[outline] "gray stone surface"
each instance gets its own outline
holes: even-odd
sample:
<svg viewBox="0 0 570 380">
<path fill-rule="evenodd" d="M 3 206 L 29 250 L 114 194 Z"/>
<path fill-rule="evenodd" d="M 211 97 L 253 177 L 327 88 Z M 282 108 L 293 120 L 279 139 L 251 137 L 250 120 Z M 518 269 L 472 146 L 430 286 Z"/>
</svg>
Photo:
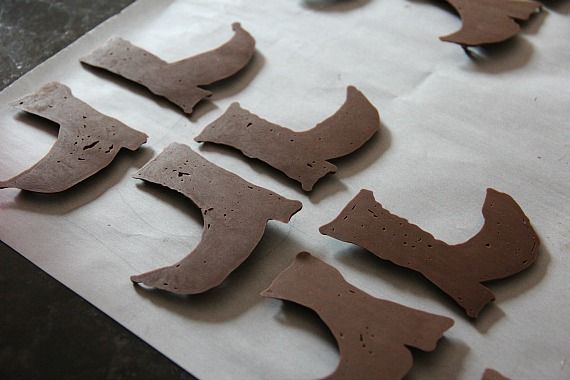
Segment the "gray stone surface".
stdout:
<svg viewBox="0 0 570 380">
<path fill-rule="evenodd" d="M 193 377 L 77 295 L 36 267 L 16 252 L 0 242 L 0 379 L 193 379 Z M 0 90 L 104 20 L 132 2 L 132 0 L 56 0 L 0 0 Z"/>
<path fill-rule="evenodd" d="M 0 70 L 1 88 L 5 87 L 25 73 L 75 40 L 84 33 L 133 2 L 133 0 L 0 0 Z"/>
</svg>

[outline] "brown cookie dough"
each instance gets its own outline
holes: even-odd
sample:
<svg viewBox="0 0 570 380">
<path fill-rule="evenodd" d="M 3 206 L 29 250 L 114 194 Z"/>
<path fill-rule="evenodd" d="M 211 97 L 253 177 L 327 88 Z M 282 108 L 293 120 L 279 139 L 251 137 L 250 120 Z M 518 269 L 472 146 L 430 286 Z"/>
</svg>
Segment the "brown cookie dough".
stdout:
<svg viewBox="0 0 570 380">
<path fill-rule="evenodd" d="M 481 380 L 510 380 L 510 379 L 504 376 L 497 371 L 496 370 L 487 368 L 484 372 L 482 376 Z"/>
<path fill-rule="evenodd" d="M 445 0 L 454 7 L 459 14 L 462 20 L 462 26 L 460 30 L 452 34 L 439 38 L 443 41 L 451 42 L 459 44 L 463 46 L 475 46 L 500 42 L 508 39 L 516 35 L 520 30 L 520 25 L 513 20 L 526 20 L 534 13 L 540 10 L 543 5 L 539 2 L 523 0 Z"/>
<path fill-rule="evenodd" d="M 302 208 L 301 202 L 285 198 L 264 188 L 253 185 L 240 177 L 213 164 L 205 159 L 186 145 L 173 143 L 144 167 L 133 177 L 164 186 L 181 193 L 192 200 L 202 211 L 204 222 L 202 239 L 193 251 L 176 264 L 131 277 L 132 281 L 175 293 L 186 294 L 202 293 L 218 285 L 250 255 L 261 239 L 268 221 L 272 219 L 287 223 L 293 215 Z"/>
<path fill-rule="evenodd" d="M 373 297 L 348 283 L 336 269 L 306 252 L 298 254 L 293 264 L 279 274 L 268 289 L 262 292 L 263 296 L 291 301 L 314 310 L 332 332 L 339 346 L 340 360 L 336 370 L 326 379 L 402 379 L 412 366 L 413 359 L 408 347 L 413 347 L 426 351 L 433 351 L 444 332 L 454 324 L 452 319 L 409 308 L 399 304 Z"/>
<path fill-rule="evenodd" d="M 486 304 L 494 300 L 494 294 L 481 283 L 511 276 L 531 266 L 538 257 L 539 240 L 528 219 L 514 200 L 508 195 L 488 188 L 483 210 L 485 222 L 479 233 L 464 243 L 455 245 L 451 245 L 436 239 L 429 233 L 384 209 L 380 203 L 376 202 L 371 191 L 363 190 L 350 202 L 332 222 L 321 227 L 320 232 L 340 240 L 358 245 L 368 250 L 380 258 L 419 272 L 450 296 L 464 309 L 468 316 L 475 318 Z"/>
<path fill-rule="evenodd" d="M 12 103 L 17 108 L 58 123 L 60 127 L 57 140 L 49 152 L 35 165 L 18 175 L 5 181 L 0 181 L 0 188 L 14 188 L 43 193 L 52 193 L 64 191 L 96 173 L 110 164 L 122 147 L 134 151 L 147 141 L 147 135 L 131 128 L 117 120 L 100 113 L 79 99 L 75 98 L 68 87 L 58 82 L 53 82 L 43 86 L 35 93 Z"/>
<path fill-rule="evenodd" d="M 303 190 L 310 191 L 318 180 L 327 174 L 336 172 L 336 166 L 327 161 L 350 154 L 362 146 L 379 130 L 380 124 L 378 112 L 363 94 L 353 86 L 348 86 L 346 101 L 336 113 L 313 128 L 302 132 L 296 132 L 269 122 L 241 108 L 238 103 L 233 103 L 222 116 L 207 126 L 195 140 L 199 142 L 208 142 L 227 145 L 239 149 L 246 157 L 256 158 L 283 172 L 289 177 L 301 183 Z"/>
<path fill-rule="evenodd" d="M 255 39 L 236 22 L 231 26 L 236 33 L 228 42 L 213 50 L 172 63 L 167 63 L 156 56 L 120 38 L 114 38 L 110 40 L 102 47 L 96 50 L 89 55 L 79 60 L 84 63 L 107 70 L 146 87 L 153 93 L 166 98 L 183 109 L 184 113 L 191 114 L 195 105 L 202 99 L 211 95 L 210 91 L 201 88 L 200 86 L 211 84 L 234 75 L 248 64 L 253 56 L 255 49 Z"/>
</svg>

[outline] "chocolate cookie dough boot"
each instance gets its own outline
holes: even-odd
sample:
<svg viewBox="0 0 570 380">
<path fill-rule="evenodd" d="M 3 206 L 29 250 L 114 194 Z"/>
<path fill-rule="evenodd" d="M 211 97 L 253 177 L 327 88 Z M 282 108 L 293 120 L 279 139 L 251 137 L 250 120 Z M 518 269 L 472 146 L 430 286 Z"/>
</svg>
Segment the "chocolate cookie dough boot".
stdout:
<svg viewBox="0 0 570 380">
<path fill-rule="evenodd" d="M 147 135 L 129 127 L 115 119 L 100 113 L 79 99 L 75 98 L 68 87 L 58 82 L 52 82 L 42 87 L 35 93 L 12 103 L 17 108 L 58 123 L 60 127 L 57 140 L 48 153 L 35 165 L 18 175 L 8 180 L 0 181 L 0 188 L 14 188 L 43 193 L 54 193 L 66 190 L 96 173 L 110 164 L 121 148 L 125 148 L 134 151 L 147 141 Z"/>
<path fill-rule="evenodd" d="M 255 51 L 255 40 L 239 23 L 235 23 L 231 26 L 235 32 L 234 36 L 226 43 L 216 49 L 172 63 L 167 63 L 151 53 L 120 38 L 114 38 L 110 40 L 103 46 L 80 60 L 86 64 L 107 70 L 144 86 L 153 93 L 166 98 L 183 109 L 184 113 L 191 114 L 195 105 L 202 99 L 211 95 L 211 92 L 200 87 L 211 84 L 234 75 L 247 65 L 252 58 Z"/>
<path fill-rule="evenodd" d="M 267 121 L 240 107 L 239 103 L 233 103 L 222 116 L 207 126 L 195 140 L 199 142 L 209 142 L 234 147 L 250 158 L 256 158 L 283 172 L 289 177 L 301 183 L 304 191 L 311 191 L 318 180 L 329 173 L 335 173 L 338 168 L 327 160 L 348 155 L 364 145 L 380 128 L 379 113 L 363 94 L 353 86 L 348 86 L 346 101 L 336 113 L 309 130 L 301 132 L 296 132 Z"/>
<path fill-rule="evenodd" d="M 484 372 L 482 376 L 481 380 L 510 380 L 510 379 L 504 376 L 496 370 L 487 368 Z"/>
<path fill-rule="evenodd" d="M 363 190 L 352 200 L 348 204 L 334 220 L 320 228 L 321 233 L 365 248 L 380 258 L 419 272 L 450 296 L 464 309 L 468 316 L 475 318 L 486 304 L 494 300 L 494 294 L 481 283 L 508 277 L 520 272 L 531 266 L 538 257 L 539 240 L 528 219 L 514 200 L 508 195 L 489 188 L 483 208 L 484 225 L 479 233 L 464 243 L 455 245 L 451 245 L 436 239 L 429 233 L 384 209 L 380 203 L 376 202 L 371 191 Z"/>
<path fill-rule="evenodd" d="M 293 264 L 282 272 L 261 295 L 297 303 L 315 311 L 332 332 L 339 346 L 340 360 L 336 370 L 326 379 L 402 379 L 412 366 L 413 359 L 408 347 L 414 347 L 424 351 L 433 351 L 439 339 L 454 323 L 451 319 L 414 309 L 392 302 L 373 297 L 348 283 L 336 269 L 306 252 L 298 254 Z"/>
<path fill-rule="evenodd" d="M 543 5 L 539 2 L 523 0 L 447 0 L 447 2 L 453 6 L 459 14 L 462 20 L 462 26 L 460 30 L 447 36 L 439 37 L 443 41 L 456 43 L 465 46 L 476 46 L 504 41 L 514 36 L 520 32 L 520 25 L 514 20 L 526 20 L 534 13 L 538 12 Z"/>
<path fill-rule="evenodd" d="M 204 222 L 202 239 L 193 251 L 176 264 L 131 277 L 133 282 L 181 294 L 195 294 L 204 292 L 221 284 L 227 276 L 249 256 L 262 238 L 267 222 L 272 219 L 287 223 L 293 215 L 301 209 L 302 205 L 300 201 L 290 200 L 264 188 L 253 185 L 240 177 L 211 163 L 185 145 L 176 143 L 170 145 L 160 154 L 143 167 L 134 177 L 164 186 L 181 193 L 192 200 L 202 211 Z"/>
</svg>

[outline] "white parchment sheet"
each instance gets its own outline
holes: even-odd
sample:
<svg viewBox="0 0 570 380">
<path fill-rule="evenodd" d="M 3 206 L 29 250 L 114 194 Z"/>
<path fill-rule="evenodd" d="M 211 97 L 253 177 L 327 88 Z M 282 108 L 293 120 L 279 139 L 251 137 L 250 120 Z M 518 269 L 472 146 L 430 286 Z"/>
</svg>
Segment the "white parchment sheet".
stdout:
<svg viewBox="0 0 570 380">
<path fill-rule="evenodd" d="M 46 153 L 57 137 L 57 125 L 15 111 L 6 104 L 54 79 L 70 86 L 75 95 L 100 111 L 150 135 L 149 143 L 137 153 L 122 152 L 108 169 L 66 192 L 54 195 L 41 195 L 0 189 L 0 238 L 27 258 L 199 378 L 208 379 L 306 379 L 323 377 L 335 368 L 339 356 L 333 339 L 316 315 L 305 308 L 257 296 L 300 250 L 307 250 L 339 269 L 348 281 L 375 296 L 454 318 L 456 323 L 432 354 L 414 351 L 415 363 L 409 379 L 479 379 L 485 367 L 495 368 L 514 379 L 570 379 L 570 43 L 569 1 L 559 1 L 526 24 L 519 38 L 480 52 L 479 58 L 469 59 L 460 47 L 439 41 L 437 37 L 459 29 L 460 19 L 434 2 L 415 0 L 381 0 L 341 2 L 335 5 L 297 0 L 229 0 L 163 1 L 141 0 L 15 82 L 0 94 L 0 178 L 6 179 L 32 165 Z M 508 193 L 522 206 L 542 240 L 542 252 L 535 266 L 514 278 L 489 284 L 498 299 L 473 323 L 437 288 L 417 274 L 382 261 L 363 250 L 318 234 L 318 227 L 330 221 L 361 188 L 369 188 L 384 206 L 451 244 L 466 240 L 479 230 L 483 222 L 481 211 L 487 186 Z M 185 198 L 170 190 L 143 184 L 130 176 L 170 142 L 190 144 L 208 159 L 254 183 L 303 202 L 303 209 L 288 225 L 270 221 L 265 236 L 250 258 L 218 289 L 199 296 L 178 297 L 133 286 L 128 276 L 178 261 L 199 241 L 202 228 L 200 212 Z M 235 101 L 264 118 L 296 130 L 308 129 L 331 114 L 343 103 L 347 84 L 356 85 L 380 111 L 383 131 L 353 156 L 338 160 L 339 173 L 322 180 L 311 194 L 302 193 L 299 185 L 263 163 L 246 158 L 234 150 L 194 143 L 193 137 Z M 191 117 L 142 88 L 107 73 L 86 68 L 77 61 L 112 36 L 121 36 L 171 62 L 215 47 L 231 38 L 233 21 L 239 21 L 256 38 L 258 51 L 252 63 L 238 77 L 215 86 L 212 101 L 203 102 Z"/>
</svg>

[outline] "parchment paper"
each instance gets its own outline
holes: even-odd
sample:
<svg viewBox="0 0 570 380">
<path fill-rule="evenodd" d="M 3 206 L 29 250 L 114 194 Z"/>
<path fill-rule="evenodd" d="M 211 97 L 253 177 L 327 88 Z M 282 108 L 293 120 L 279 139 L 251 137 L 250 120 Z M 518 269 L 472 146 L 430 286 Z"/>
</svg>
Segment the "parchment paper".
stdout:
<svg viewBox="0 0 570 380">
<path fill-rule="evenodd" d="M 454 318 L 456 323 L 433 353 L 414 352 L 415 364 L 409 379 L 479 378 L 485 367 L 492 367 L 515 379 L 570 379 L 570 217 L 570 121 L 570 59 L 568 1 L 559 1 L 525 25 L 522 35 L 505 44 L 476 52 L 479 58 L 469 59 L 459 47 L 436 39 L 459 28 L 460 20 L 435 2 L 399 0 L 352 1 L 333 4 L 295 0 L 141 1 L 126 9 L 14 83 L 0 94 L 0 178 L 7 178 L 32 165 L 47 152 L 57 136 L 57 126 L 6 107 L 7 102 L 34 91 L 48 81 L 58 80 L 71 87 L 75 95 L 96 109 L 150 135 L 149 143 L 139 153 L 122 152 L 108 169 L 67 192 L 50 196 L 0 190 L 0 239 L 199 378 L 208 379 L 294 379 L 323 377 L 335 368 L 338 358 L 335 342 L 317 316 L 304 308 L 257 296 L 300 250 L 308 250 L 338 268 L 349 281 L 375 296 Z M 455 244 L 471 237 L 483 225 L 481 210 L 487 186 L 511 194 L 528 214 L 542 241 L 541 257 L 533 268 L 511 279 L 490 284 L 498 299 L 474 323 L 465 318 L 461 310 L 421 276 L 382 261 L 361 249 L 318 234 L 318 227 L 332 219 L 361 188 L 371 189 L 384 206 L 447 241 Z M 221 288 L 200 296 L 180 297 L 133 287 L 128 276 L 172 263 L 185 255 L 201 239 L 201 215 L 188 200 L 170 190 L 142 184 L 129 176 L 174 140 L 191 145 L 210 160 L 252 182 L 303 202 L 305 208 L 287 225 L 272 221 L 259 247 Z M 347 85 L 354 84 L 380 109 L 383 131 L 354 156 L 336 161 L 339 173 L 324 180 L 308 196 L 282 174 L 231 149 L 196 144 L 191 139 L 235 100 L 264 118 L 296 130 L 309 129 L 341 106 Z M 149 94 L 146 90 L 111 75 L 82 67 L 77 60 L 113 36 L 121 36 L 171 62 L 212 48 L 229 39 L 233 21 L 238 21 L 256 37 L 258 51 L 251 65 L 236 78 L 215 86 L 213 100 L 202 104 L 190 119 L 169 103 Z"/>
</svg>

